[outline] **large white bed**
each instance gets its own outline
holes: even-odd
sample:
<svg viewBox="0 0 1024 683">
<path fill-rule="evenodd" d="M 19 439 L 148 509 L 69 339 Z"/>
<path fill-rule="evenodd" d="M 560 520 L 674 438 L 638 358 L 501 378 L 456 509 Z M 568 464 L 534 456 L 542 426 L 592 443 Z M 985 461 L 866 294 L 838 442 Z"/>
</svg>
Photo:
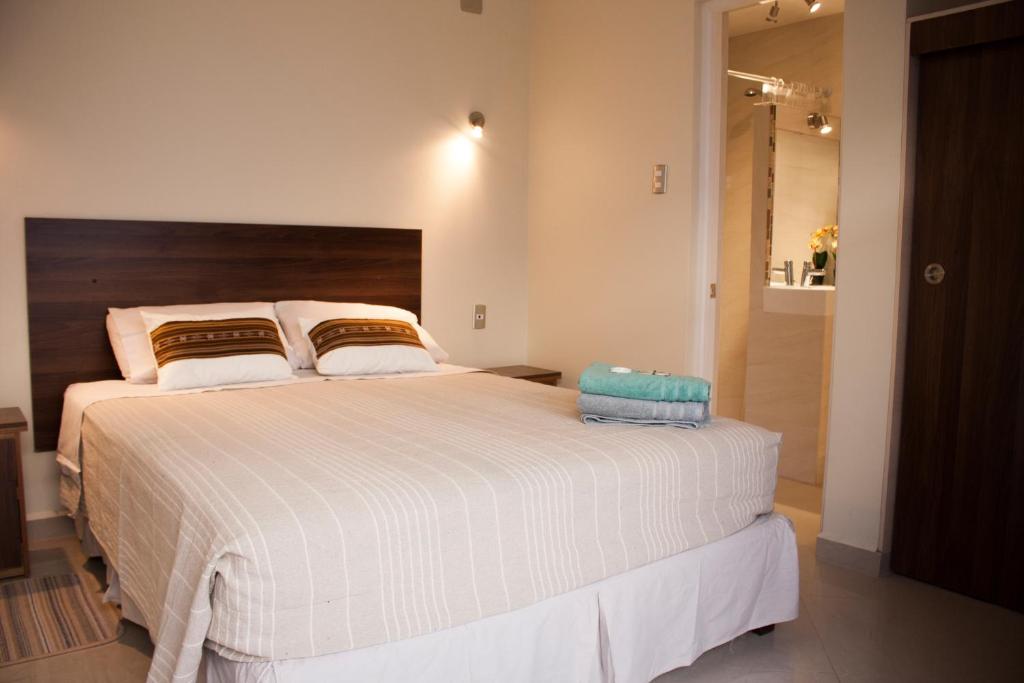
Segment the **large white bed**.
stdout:
<svg viewBox="0 0 1024 683">
<path fill-rule="evenodd" d="M 307 374 L 285 382 L 170 393 L 121 381 L 76 384 L 66 394 L 60 446 L 63 500 L 88 526 L 116 577 L 113 588 L 127 616 L 147 626 L 156 647 L 149 680 L 284 681 L 493 681 L 647 681 L 749 630 L 796 618 L 798 586 L 795 536 L 787 519 L 772 514 L 779 436 L 750 425 L 718 418 L 700 430 L 579 423 L 574 392 L 443 365 L 439 372 L 384 378 L 327 378 Z"/>
<path fill-rule="evenodd" d="M 124 616 L 147 627 L 155 647 L 149 681 L 450 681 L 646 681 L 741 633 L 795 618 L 798 599 L 795 534 L 786 519 L 772 514 L 779 435 L 721 418 L 698 430 L 616 424 L 583 425 L 576 411 L 576 393 L 443 364 L 448 356 L 422 327 L 422 235 L 420 230 L 291 225 L 27 218 L 26 264 L 32 379 L 34 447 L 43 451 L 58 445 L 62 499 L 83 532 L 83 545 L 107 559 L 111 598 L 121 603 Z M 385 377 L 349 376 L 358 371 L 392 373 Z"/>
</svg>

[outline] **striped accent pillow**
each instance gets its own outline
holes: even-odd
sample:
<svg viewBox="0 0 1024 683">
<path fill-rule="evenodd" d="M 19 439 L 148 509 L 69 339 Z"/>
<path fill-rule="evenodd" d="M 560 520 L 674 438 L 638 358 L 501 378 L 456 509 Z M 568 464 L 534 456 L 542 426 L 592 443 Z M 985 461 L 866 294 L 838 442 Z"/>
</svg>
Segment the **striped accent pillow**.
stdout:
<svg viewBox="0 0 1024 683">
<path fill-rule="evenodd" d="M 228 384 L 284 379 L 291 376 L 291 368 L 276 320 L 266 318 L 247 316 L 233 317 L 229 315 L 204 316 L 151 314 L 142 312 L 157 368 L 158 383 L 161 389 L 180 389 Z"/>
<path fill-rule="evenodd" d="M 287 357 L 275 323 L 266 318 L 234 318 L 211 320 L 176 320 L 164 323 L 150 333 L 151 343 L 158 368 L 175 361 L 196 358 L 213 358 L 231 356 L 269 353 Z"/>
<path fill-rule="evenodd" d="M 172 316 L 203 316 L 207 318 L 250 317 L 266 318 L 277 321 L 275 305 L 269 302 L 223 302 L 207 304 L 182 304 L 163 306 L 146 306 L 127 308 L 108 308 L 107 329 L 112 349 L 124 378 L 134 384 L 157 383 L 157 370 L 149 336 L 141 312 Z M 279 326 L 279 334 L 284 343 L 286 353 L 293 368 L 299 369 L 301 360 L 292 347 L 287 334 Z"/>
<path fill-rule="evenodd" d="M 410 323 L 435 362 L 444 364 L 450 357 L 428 331 L 419 324 L 417 316 L 408 310 L 392 306 L 349 302 L 334 302 L 310 300 L 285 300 L 274 303 L 276 317 L 280 322 L 286 343 L 290 348 L 294 368 L 315 368 L 315 357 L 300 323 L 301 319 L 321 321 L 348 318 L 397 320 Z"/>
<path fill-rule="evenodd" d="M 402 320 L 361 318 L 335 318 L 321 321 L 300 320 L 300 324 L 307 339 L 316 362 L 317 371 L 324 375 L 355 375 L 431 371 L 436 370 L 437 366 L 412 324 Z"/>
</svg>

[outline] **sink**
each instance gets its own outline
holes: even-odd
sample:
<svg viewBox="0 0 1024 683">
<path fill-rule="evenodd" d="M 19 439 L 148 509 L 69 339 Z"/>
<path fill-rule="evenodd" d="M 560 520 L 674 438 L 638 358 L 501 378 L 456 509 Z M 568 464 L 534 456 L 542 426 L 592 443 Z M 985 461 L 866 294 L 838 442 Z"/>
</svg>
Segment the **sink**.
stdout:
<svg viewBox="0 0 1024 683">
<path fill-rule="evenodd" d="M 821 316 L 834 316 L 835 286 L 831 285 L 810 286 L 806 287 L 773 282 L 762 288 L 762 302 L 763 310 L 768 313 Z"/>
</svg>

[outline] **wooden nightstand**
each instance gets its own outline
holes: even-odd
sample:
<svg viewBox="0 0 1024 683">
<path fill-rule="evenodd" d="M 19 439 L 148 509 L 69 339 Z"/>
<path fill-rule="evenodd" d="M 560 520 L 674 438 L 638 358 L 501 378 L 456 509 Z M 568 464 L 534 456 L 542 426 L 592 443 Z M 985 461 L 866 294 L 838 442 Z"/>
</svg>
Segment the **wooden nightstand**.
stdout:
<svg viewBox="0 0 1024 683">
<path fill-rule="evenodd" d="M 562 375 L 560 371 L 550 370 L 531 366 L 521 365 L 514 365 L 491 368 L 488 368 L 489 371 L 504 377 L 521 379 L 547 385 L 556 386 Z"/>
<path fill-rule="evenodd" d="M 0 579 L 26 574 L 30 571 L 24 507 L 24 494 L 20 450 L 20 434 L 27 429 L 27 423 L 19 408 L 0 408 Z"/>
</svg>

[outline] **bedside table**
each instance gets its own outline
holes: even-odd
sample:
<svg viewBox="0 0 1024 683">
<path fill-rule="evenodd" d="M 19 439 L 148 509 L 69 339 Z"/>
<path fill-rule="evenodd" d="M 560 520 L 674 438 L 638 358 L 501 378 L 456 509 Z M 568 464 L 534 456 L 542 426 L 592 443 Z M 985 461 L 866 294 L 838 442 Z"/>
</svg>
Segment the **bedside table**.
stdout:
<svg viewBox="0 0 1024 683">
<path fill-rule="evenodd" d="M 556 387 L 562 375 L 560 371 L 549 370 L 547 369 L 524 365 L 514 365 L 490 368 L 486 368 L 491 372 L 506 377 L 525 380 Z"/>
<path fill-rule="evenodd" d="M 20 448 L 20 434 L 27 429 L 27 422 L 19 408 L 0 408 L 0 579 L 27 574 L 29 569 L 28 542 L 25 523 L 24 498 Z"/>
</svg>

